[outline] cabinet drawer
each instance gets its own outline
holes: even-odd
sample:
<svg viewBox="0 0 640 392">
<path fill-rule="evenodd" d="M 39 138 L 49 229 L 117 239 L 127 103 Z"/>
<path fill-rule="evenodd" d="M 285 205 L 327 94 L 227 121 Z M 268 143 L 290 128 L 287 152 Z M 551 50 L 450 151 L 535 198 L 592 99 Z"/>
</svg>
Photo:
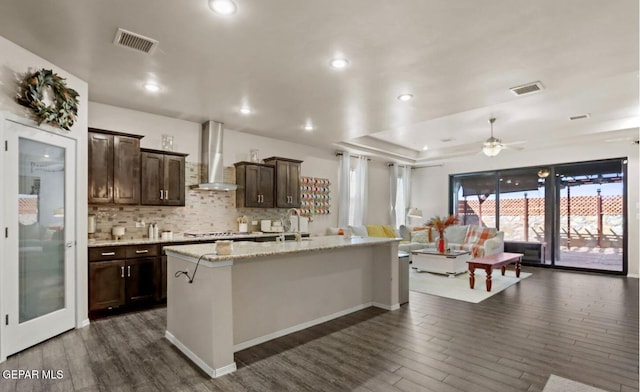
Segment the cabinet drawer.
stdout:
<svg viewBox="0 0 640 392">
<path fill-rule="evenodd" d="M 120 259 L 124 259 L 126 256 L 125 248 L 116 246 L 109 246 L 105 247 L 96 247 L 88 248 L 88 258 L 90 262 L 97 261 L 106 261 Z"/>
<path fill-rule="evenodd" d="M 133 245 L 125 247 L 126 251 L 126 259 L 134 258 L 154 256 L 158 255 L 158 245 Z"/>
</svg>

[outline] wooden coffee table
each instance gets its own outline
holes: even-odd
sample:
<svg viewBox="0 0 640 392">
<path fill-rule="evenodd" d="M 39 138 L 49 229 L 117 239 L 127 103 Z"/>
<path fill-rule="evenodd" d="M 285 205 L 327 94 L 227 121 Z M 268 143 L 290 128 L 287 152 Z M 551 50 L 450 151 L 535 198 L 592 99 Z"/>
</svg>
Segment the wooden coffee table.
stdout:
<svg viewBox="0 0 640 392">
<path fill-rule="evenodd" d="M 491 292 L 492 282 L 492 270 L 500 267 L 502 275 L 505 275 L 506 266 L 514 262 L 516 266 L 516 277 L 520 276 L 522 258 L 524 255 L 520 253 L 498 253 L 491 255 L 473 259 L 467 262 L 470 274 L 469 278 L 470 288 L 474 290 L 475 281 L 475 277 L 474 273 L 476 268 L 481 268 L 485 270 L 486 274 L 486 290 Z"/>
</svg>

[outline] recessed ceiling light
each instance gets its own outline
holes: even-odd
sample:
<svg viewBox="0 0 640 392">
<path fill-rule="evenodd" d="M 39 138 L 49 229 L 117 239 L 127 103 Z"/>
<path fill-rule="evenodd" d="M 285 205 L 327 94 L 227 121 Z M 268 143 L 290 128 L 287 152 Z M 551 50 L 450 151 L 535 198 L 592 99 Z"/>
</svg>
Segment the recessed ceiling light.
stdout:
<svg viewBox="0 0 640 392">
<path fill-rule="evenodd" d="M 310 131 L 314 130 L 314 128 L 312 124 L 311 123 L 307 123 L 304 127 L 305 132 L 306 131 Z"/>
<path fill-rule="evenodd" d="M 412 100 L 415 97 L 411 94 L 402 94 L 397 97 L 397 99 L 404 102 Z"/>
<path fill-rule="evenodd" d="M 211 10 L 218 14 L 226 16 L 236 13 L 238 8 L 234 1 L 230 0 L 209 0 L 209 6 Z"/>
<path fill-rule="evenodd" d="M 50 156 L 51 155 L 47 154 L 42 155 L 45 157 L 43 158 L 50 158 Z"/>
<path fill-rule="evenodd" d="M 337 69 L 343 69 L 349 66 L 349 62 L 350 61 L 345 58 L 335 58 L 330 61 L 330 63 L 331 67 Z"/>
<path fill-rule="evenodd" d="M 155 93 L 160 91 L 160 87 L 157 83 L 153 82 L 146 82 L 143 86 L 145 89 L 146 90 L 149 92 Z"/>
<path fill-rule="evenodd" d="M 428 145 L 426 145 L 421 149 L 425 151 L 428 150 Z"/>
<path fill-rule="evenodd" d="M 240 112 L 245 115 L 249 115 L 252 112 L 250 107 L 246 106 L 242 106 L 240 109 Z"/>
</svg>

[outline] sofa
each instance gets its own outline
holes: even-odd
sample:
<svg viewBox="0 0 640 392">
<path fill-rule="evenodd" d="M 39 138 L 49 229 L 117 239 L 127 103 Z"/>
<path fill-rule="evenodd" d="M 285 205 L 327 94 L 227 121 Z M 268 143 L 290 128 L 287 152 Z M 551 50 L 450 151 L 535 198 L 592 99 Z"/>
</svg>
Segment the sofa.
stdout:
<svg viewBox="0 0 640 392">
<path fill-rule="evenodd" d="M 479 257 L 504 252 L 504 232 L 491 228 L 474 225 L 454 225 L 446 228 L 444 234 L 448 249 L 469 251 L 473 257 Z M 407 241 L 404 245 L 412 250 L 427 248 L 436 248 L 435 242 L 438 236 L 437 231 L 426 227 L 401 227 L 399 231 L 402 238 Z"/>
<path fill-rule="evenodd" d="M 474 258 L 504 252 L 504 232 L 498 231 L 494 228 L 489 228 L 476 225 L 454 225 L 445 229 L 445 237 L 448 249 L 469 251 Z M 438 235 L 435 230 L 422 226 L 411 227 L 403 225 L 397 230 L 387 225 L 368 225 L 364 226 L 350 226 L 346 229 L 351 230 L 352 235 L 364 237 L 368 236 L 379 237 L 402 238 L 398 250 L 410 253 L 414 250 L 436 247 L 435 241 Z M 327 228 L 327 235 L 337 235 L 340 228 Z"/>
</svg>

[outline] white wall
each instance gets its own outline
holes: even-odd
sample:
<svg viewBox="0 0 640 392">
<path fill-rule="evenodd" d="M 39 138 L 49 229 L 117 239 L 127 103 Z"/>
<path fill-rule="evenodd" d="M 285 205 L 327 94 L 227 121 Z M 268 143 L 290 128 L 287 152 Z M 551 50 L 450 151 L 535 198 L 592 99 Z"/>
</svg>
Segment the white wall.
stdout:
<svg viewBox="0 0 640 392">
<path fill-rule="evenodd" d="M 43 68 L 50 69 L 66 79 L 67 85 L 79 93 L 78 117 L 72 129 L 68 132 L 47 127 L 42 128 L 76 140 L 76 159 L 78 163 L 76 171 L 76 238 L 76 272 L 77 276 L 76 285 L 77 295 L 76 308 L 76 323 L 78 327 L 88 322 L 87 251 L 87 138 L 86 132 L 88 113 L 88 87 L 87 83 L 51 63 L 0 36 L 0 52 L 2 56 L 0 62 L 0 111 L 7 112 L 28 119 L 32 118 L 30 110 L 16 103 L 17 83 L 26 72 L 31 72 Z M 0 171 L 0 183 L 4 182 L 3 177 L 8 174 Z"/>
<path fill-rule="evenodd" d="M 500 169 L 585 161 L 612 158 L 628 157 L 628 240 L 629 247 L 628 252 L 629 274 L 635 276 L 639 273 L 640 244 L 638 240 L 640 233 L 639 228 L 640 208 L 639 190 L 640 186 L 639 151 L 638 146 L 627 141 L 617 143 L 579 144 L 550 149 L 543 151 L 504 151 L 498 157 L 490 158 L 480 155 L 476 155 L 467 159 L 463 159 L 446 163 L 440 166 L 414 169 L 412 179 L 412 189 L 411 196 L 412 204 L 422 209 L 426 219 L 434 215 L 442 215 L 448 213 L 449 193 L 449 175 L 463 173 Z"/>
<path fill-rule="evenodd" d="M 95 102 L 89 102 L 89 112 L 88 127 L 124 132 L 144 136 L 141 140 L 141 147 L 160 150 L 163 134 L 174 136 L 173 145 L 173 151 L 189 154 L 186 162 L 198 162 L 200 151 L 200 124 L 193 122 L 113 106 Z"/>
</svg>

